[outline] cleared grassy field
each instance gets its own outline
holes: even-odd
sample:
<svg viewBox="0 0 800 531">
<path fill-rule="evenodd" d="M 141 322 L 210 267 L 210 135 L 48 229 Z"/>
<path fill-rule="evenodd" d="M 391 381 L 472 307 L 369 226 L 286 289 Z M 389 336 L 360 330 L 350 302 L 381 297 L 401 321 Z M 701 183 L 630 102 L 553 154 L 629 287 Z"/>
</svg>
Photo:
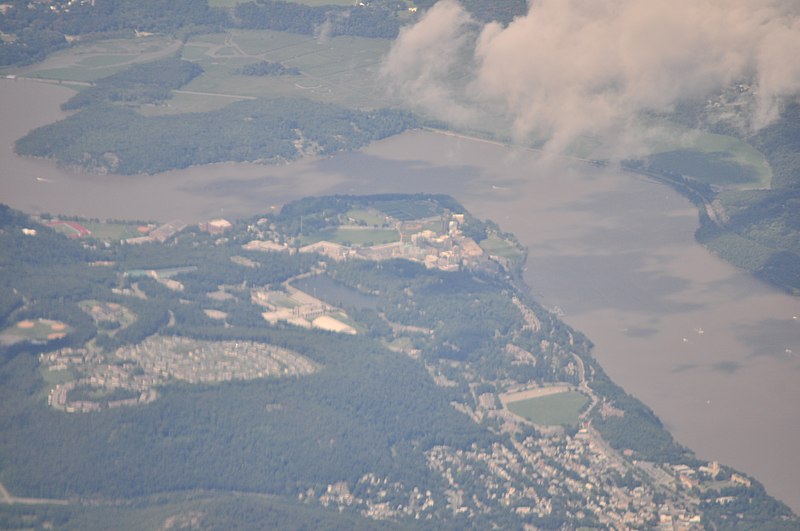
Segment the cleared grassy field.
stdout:
<svg viewBox="0 0 800 531">
<path fill-rule="evenodd" d="M 384 229 L 335 227 L 321 231 L 311 236 L 307 236 L 301 239 L 301 245 L 307 245 L 321 241 L 325 241 L 347 245 L 363 245 L 367 246 L 378 245 L 400 241 L 400 235 L 395 229 Z"/>
<path fill-rule="evenodd" d="M 347 217 L 357 222 L 361 221 L 370 226 L 380 226 L 385 222 L 385 218 L 377 212 L 372 210 L 358 209 L 354 209 L 346 213 Z"/>
<path fill-rule="evenodd" d="M 269 301 L 278 307 L 292 309 L 301 305 L 288 295 L 283 295 L 277 292 L 270 293 Z"/>
<path fill-rule="evenodd" d="M 480 247 L 489 254 L 498 256 L 512 260 L 520 258 L 524 255 L 518 248 L 507 241 L 499 238 L 493 234 L 486 239 L 480 242 Z"/>
<path fill-rule="evenodd" d="M 8 343 L 12 343 L 17 340 L 43 341 L 57 339 L 64 336 L 72 331 L 72 328 L 62 322 L 43 319 L 38 319 L 34 320 L 23 320 L 7 328 L 0 333 Z"/>
<path fill-rule="evenodd" d="M 350 37 L 337 37 L 319 40 L 311 36 L 272 31 L 235 30 L 224 34 L 201 35 L 190 38 L 183 50 L 183 58 L 200 64 L 206 72 L 184 87 L 186 92 L 256 97 L 301 96 L 319 101 L 336 103 L 353 108 L 372 108 L 386 105 L 384 91 L 378 79 L 379 66 L 391 43 L 387 40 Z M 271 76 L 237 76 L 236 71 L 243 66 L 260 61 L 277 62 L 300 70 L 301 75 Z M 193 103 L 205 109 L 202 100 Z"/>
<path fill-rule="evenodd" d="M 205 72 L 175 94 L 174 98 L 160 105 L 147 105 L 140 108 L 147 115 L 170 114 L 218 109 L 242 98 L 297 96 L 359 109 L 383 107 L 397 103 L 386 100 L 385 88 L 379 78 L 380 65 L 390 46 L 390 40 L 352 37 L 347 36 L 319 39 L 312 36 L 273 31 L 236 30 L 228 32 L 193 36 L 182 46 L 179 41 L 161 36 L 103 41 L 82 44 L 54 53 L 43 62 L 7 72 L 15 75 L 82 83 L 88 83 L 115 73 L 135 63 L 150 61 L 180 50 L 183 58 L 198 63 Z M 300 70 L 301 75 L 267 76 L 245 76 L 236 73 L 241 67 L 261 61 L 277 62 Z"/>
<path fill-rule="evenodd" d="M 138 224 L 107 223 L 82 222 L 82 225 L 91 231 L 91 237 L 105 241 L 115 241 L 142 236 L 142 233 L 137 232 Z"/>
<path fill-rule="evenodd" d="M 566 425 L 575 426 L 579 421 L 579 412 L 589 400 L 585 395 L 575 391 L 566 392 L 512 402 L 507 405 L 509 411 L 526 419 L 536 424 L 547 425 Z"/>
<path fill-rule="evenodd" d="M 14 72 L 18 75 L 30 77 L 68 81 L 89 82 L 102 78 L 129 67 L 131 64 L 153 60 L 178 50 L 180 42 L 165 36 L 154 36 L 145 38 L 127 39 L 118 39 L 80 44 L 53 54 L 43 61 L 34 65 L 22 68 Z"/>
</svg>

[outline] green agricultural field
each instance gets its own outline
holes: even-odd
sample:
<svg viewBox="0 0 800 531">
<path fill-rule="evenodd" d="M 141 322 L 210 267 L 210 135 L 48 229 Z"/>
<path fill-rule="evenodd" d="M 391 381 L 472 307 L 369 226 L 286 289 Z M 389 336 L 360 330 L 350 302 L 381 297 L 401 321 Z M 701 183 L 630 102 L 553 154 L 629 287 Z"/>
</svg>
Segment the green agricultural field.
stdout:
<svg viewBox="0 0 800 531">
<path fill-rule="evenodd" d="M 43 402 L 46 402 L 50 391 L 57 385 L 69 382 L 75 379 L 74 373 L 69 369 L 51 370 L 51 367 L 40 365 L 39 369 L 39 373 L 45 385 L 41 388 L 37 394 L 38 398 Z"/>
<path fill-rule="evenodd" d="M 370 246 L 396 242 L 400 240 L 400 235 L 395 229 L 379 229 L 356 227 L 336 227 L 321 231 L 311 236 L 306 236 L 301 239 L 301 245 L 307 245 L 321 241 L 326 241 L 346 245 L 357 245 Z"/>
<path fill-rule="evenodd" d="M 368 109 L 382 107 L 394 103 L 386 100 L 385 88 L 379 78 L 380 65 L 390 46 L 390 40 L 343 36 L 321 39 L 306 35 L 266 30 L 234 30 L 227 33 L 193 35 L 182 47 L 180 42 L 163 36 L 103 41 L 81 44 L 55 53 L 42 62 L 14 73 L 24 76 L 80 83 L 92 82 L 120 71 L 135 63 L 150 61 L 180 50 L 182 58 L 199 64 L 204 70 L 203 74 L 175 93 L 175 97 L 161 105 L 146 105 L 141 108 L 144 114 L 151 115 L 206 111 L 220 108 L 240 99 L 260 97 L 303 97 L 356 109 Z M 277 62 L 301 70 L 301 76 L 248 76 L 235 74 L 238 68 L 261 61 Z M 235 0 L 219 0 L 220 3 L 233 4 Z M 337 1 L 324 3 L 353 4 L 349 2 Z"/>
<path fill-rule="evenodd" d="M 59 338 L 71 332 L 72 328 L 62 322 L 43 319 L 27 320 L 21 321 L 7 328 L 0 333 L 0 337 L 2 337 L 2 343 L 13 343 L 17 341 L 45 341 Z"/>
<path fill-rule="evenodd" d="M 55 53 L 40 63 L 22 70 L 18 74 L 28 77 L 80 82 L 90 82 L 110 75 L 127 68 L 132 64 L 154 60 L 178 49 L 180 42 L 164 36 L 154 36 L 145 38 L 129 39 L 119 39 L 81 44 Z"/>
<path fill-rule="evenodd" d="M 512 402 L 507 405 L 509 411 L 526 419 L 536 424 L 547 425 L 566 425 L 575 426 L 579 421 L 579 413 L 589 400 L 584 394 L 574 391 L 566 392 Z"/>
<path fill-rule="evenodd" d="M 352 108 L 373 108 L 386 105 L 384 90 L 379 80 L 379 66 L 390 46 L 389 40 L 341 36 L 322 40 L 310 36 L 273 31 L 234 30 L 225 34 L 198 35 L 189 39 L 182 51 L 182 58 L 198 63 L 205 72 L 183 88 L 182 92 L 205 96 L 210 105 L 218 106 L 221 96 L 260 97 L 299 96 L 343 105 Z M 241 67 L 261 61 L 275 62 L 301 70 L 300 76 L 245 76 L 234 73 Z M 191 102 L 198 108 L 187 110 L 204 110 L 202 99 Z"/>
</svg>

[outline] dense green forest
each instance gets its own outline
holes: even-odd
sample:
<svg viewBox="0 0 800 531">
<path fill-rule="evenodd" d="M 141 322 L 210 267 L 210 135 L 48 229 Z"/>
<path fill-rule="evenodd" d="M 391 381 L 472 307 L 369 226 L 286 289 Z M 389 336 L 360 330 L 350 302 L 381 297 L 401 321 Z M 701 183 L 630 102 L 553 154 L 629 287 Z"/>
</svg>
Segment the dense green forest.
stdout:
<svg viewBox="0 0 800 531">
<path fill-rule="evenodd" d="M 207 0 L 97 0 L 92 3 L 58 1 L 47 3 L 33 3 L 26 0 L 7 0 L 8 9 L 0 17 L 0 31 L 14 37 L 0 42 L 0 66 L 27 64 L 39 61 L 53 51 L 69 46 L 66 36 L 80 36 L 82 41 L 113 36 L 132 36 L 134 30 L 186 36 L 199 31 L 208 32 L 232 28 L 269 29 L 311 35 L 324 30 L 329 36 L 344 35 L 383 38 L 394 38 L 403 24 L 413 21 L 422 11 L 414 16 L 407 11 L 407 3 L 394 0 L 374 0 L 354 6 L 324 5 L 312 6 L 288 1 L 256 0 L 239 4 L 232 10 L 208 6 Z M 480 21 L 496 20 L 506 23 L 528 11 L 524 0 L 505 0 L 498 2 L 471 0 L 463 4 Z M 434 3 L 427 0 L 416 4 L 425 9 Z M 49 9 L 51 3 L 61 9 Z"/>
<path fill-rule="evenodd" d="M 124 503 L 98 504 L 92 507 L 82 506 L 36 506 L 0 505 L 0 529 L 45 529 L 52 528 L 71 531 L 103 531 L 111 529 L 118 531 L 140 531 L 144 529 L 158 529 L 171 521 L 176 528 L 223 529 L 234 531 L 273 529 L 304 529 L 324 531 L 342 530 L 367 531 L 409 528 L 398 524 L 365 519 L 349 513 L 341 514 L 278 497 L 244 493 L 217 493 L 199 491 L 187 493 L 136 498 Z"/>
<path fill-rule="evenodd" d="M 696 233 L 697 240 L 728 261 L 791 293 L 800 293 L 800 172 L 800 103 L 789 103 L 783 109 L 777 121 L 753 134 L 744 135 L 733 127 L 723 128 L 724 132 L 740 136 L 763 154 L 772 172 L 770 187 L 765 189 L 738 189 L 710 185 L 720 180 L 730 183 L 750 179 L 751 168 L 720 159 L 719 155 L 682 151 L 654 155 L 645 160 L 623 161 L 623 167 L 655 178 L 671 186 L 694 202 L 698 206 L 700 214 L 700 226 Z M 689 167 L 694 175 L 687 178 Z M 716 215 L 712 220 L 709 210 Z"/>
<path fill-rule="evenodd" d="M 461 0 L 460 2 L 467 11 L 477 20 L 483 22 L 497 21 L 506 24 L 510 23 L 514 18 L 525 15 L 528 11 L 528 3 L 524 0 L 496 0 L 492 1 L 478 0 Z M 432 6 L 437 0 L 416 0 L 414 3 L 422 9 L 426 9 Z"/>
<path fill-rule="evenodd" d="M 79 92 L 60 107 L 64 110 L 76 110 L 92 105 L 116 103 L 132 103 L 136 104 L 159 103 L 172 97 L 172 90 L 181 87 L 202 73 L 202 68 L 196 64 L 176 57 L 169 57 L 159 60 L 135 65 L 118 73 L 99 80 L 90 87 Z"/>
<path fill-rule="evenodd" d="M 270 76 L 293 75 L 299 75 L 300 73 L 299 69 L 292 67 L 287 67 L 281 63 L 266 61 L 260 61 L 260 62 L 247 65 L 237 70 L 235 73 L 239 75 L 252 76 Z"/>
<path fill-rule="evenodd" d="M 79 166 L 98 171 L 109 171 L 121 174 L 154 173 L 195 165 L 226 161 L 270 161 L 292 160 L 303 154 L 323 155 L 342 150 L 355 149 L 376 140 L 397 134 L 418 124 L 414 116 L 404 111 L 392 110 L 358 111 L 298 98 L 243 100 L 216 111 L 167 116 L 146 117 L 126 108 L 108 105 L 91 106 L 61 121 L 35 130 L 18 141 L 15 148 L 20 155 L 51 157 L 63 166 Z"/>
<path fill-rule="evenodd" d="M 10 6 L 0 18 L 0 31 L 16 38 L 0 43 L 0 65 L 28 64 L 42 59 L 51 52 L 69 45 L 66 36 L 80 36 L 82 40 L 115 36 L 133 36 L 133 30 L 185 35 L 202 26 L 206 31 L 221 27 L 230 20 L 223 9 L 210 9 L 206 0 L 138 0 L 134 2 L 123 0 L 98 0 L 92 3 L 80 2 L 67 6 L 67 2 L 52 2 L 62 9 L 50 9 L 50 3 L 33 3 L 22 0 L 10 0 L 5 3 Z"/>
</svg>

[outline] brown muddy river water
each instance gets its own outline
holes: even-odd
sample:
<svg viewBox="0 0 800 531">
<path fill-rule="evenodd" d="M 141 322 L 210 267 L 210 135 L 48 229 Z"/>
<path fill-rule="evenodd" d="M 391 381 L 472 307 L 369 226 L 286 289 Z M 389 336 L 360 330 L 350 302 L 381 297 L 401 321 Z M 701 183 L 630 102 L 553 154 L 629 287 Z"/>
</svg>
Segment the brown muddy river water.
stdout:
<svg viewBox="0 0 800 531">
<path fill-rule="evenodd" d="M 361 151 L 281 166 L 219 164 L 149 176 L 101 176 L 61 170 L 48 161 L 22 159 L 12 154 L 13 142 L 32 128 L 63 117 L 57 107 L 72 91 L 56 85 L 0 79 L 0 201 L 30 213 L 49 212 L 97 217 L 195 221 L 218 216 L 234 217 L 259 213 L 297 197 L 335 193 L 432 192 L 451 194 L 479 217 L 490 218 L 519 237 L 530 249 L 525 279 L 545 306 L 562 308 L 565 320 L 595 342 L 594 354 L 617 383 L 652 407 L 680 442 L 696 451 L 700 458 L 724 462 L 758 478 L 774 494 L 800 513 L 800 459 L 796 451 L 800 424 L 800 298 L 785 295 L 716 258 L 692 240 L 698 217 L 692 205 L 669 189 L 636 176 L 564 160 L 543 161 L 538 154 L 443 134 L 412 132 L 377 143 Z"/>
</svg>

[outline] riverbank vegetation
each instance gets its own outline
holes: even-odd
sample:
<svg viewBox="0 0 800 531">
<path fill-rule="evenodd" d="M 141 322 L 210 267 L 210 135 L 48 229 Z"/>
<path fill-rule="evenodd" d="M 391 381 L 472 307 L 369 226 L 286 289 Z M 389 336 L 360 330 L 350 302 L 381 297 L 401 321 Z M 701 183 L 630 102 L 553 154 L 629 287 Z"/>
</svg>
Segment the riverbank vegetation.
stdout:
<svg viewBox="0 0 800 531">
<path fill-rule="evenodd" d="M 728 154 L 692 152 L 670 152 L 654 155 L 645 160 L 623 161 L 623 167 L 655 178 L 673 187 L 699 207 L 700 225 L 696 233 L 697 240 L 729 262 L 790 293 L 800 294 L 800 159 L 800 102 L 785 105 L 777 122 L 743 139 L 764 155 L 771 171 L 771 179 L 768 186 L 759 185 L 756 170 L 752 165 L 738 162 Z"/>
<path fill-rule="evenodd" d="M 291 160 L 303 155 L 322 155 L 363 146 L 373 141 L 402 132 L 418 123 L 413 115 L 398 110 L 355 111 L 297 98 L 240 101 L 221 110 L 183 115 L 145 117 L 132 110 L 116 106 L 94 105 L 61 121 L 35 130 L 18 141 L 16 151 L 22 155 L 54 158 L 60 165 L 80 167 L 99 172 L 112 172 L 121 174 L 154 173 L 195 165 L 226 161 L 262 161 L 273 162 Z"/>
</svg>

